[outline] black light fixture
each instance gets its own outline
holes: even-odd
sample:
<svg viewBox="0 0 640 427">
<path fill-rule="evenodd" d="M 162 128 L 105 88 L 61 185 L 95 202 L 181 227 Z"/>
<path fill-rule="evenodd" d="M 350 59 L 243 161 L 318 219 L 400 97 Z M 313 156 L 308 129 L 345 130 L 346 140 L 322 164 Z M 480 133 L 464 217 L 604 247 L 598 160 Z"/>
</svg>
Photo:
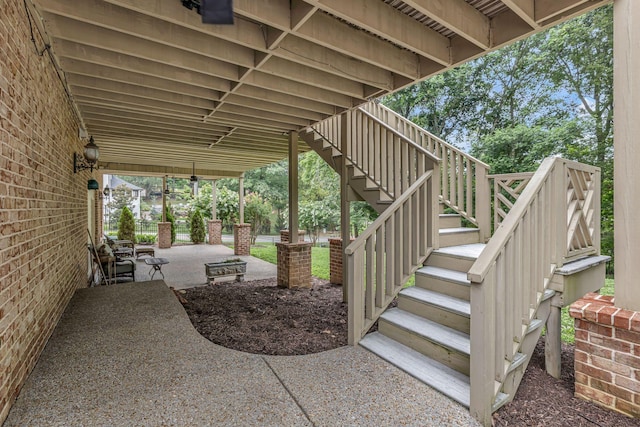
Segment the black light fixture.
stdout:
<svg viewBox="0 0 640 427">
<path fill-rule="evenodd" d="M 108 185 L 104 188 L 103 193 L 105 197 L 109 197 L 111 190 Z"/>
<path fill-rule="evenodd" d="M 88 180 L 88 182 L 87 186 L 88 190 L 99 190 L 99 183 L 94 179 L 92 178 Z"/>
<path fill-rule="evenodd" d="M 95 143 L 93 137 L 90 137 L 89 143 L 84 147 L 84 156 L 82 157 L 74 152 L 74 174 L 81 170 L 90 169 L 92 172 L 99 157 L 99 148 Z M 93 189 L 99 189 L 97 188 L 90 188 Z M 88 182 L 91 184 L 91 181 Z"/>
<path fill-rule="evenodd" d="M 165 176 L 166 188 L 164 190 L 164 195 L 170 195 L 169 183 L 167 177 L 168 176 Z"/>
</svg>

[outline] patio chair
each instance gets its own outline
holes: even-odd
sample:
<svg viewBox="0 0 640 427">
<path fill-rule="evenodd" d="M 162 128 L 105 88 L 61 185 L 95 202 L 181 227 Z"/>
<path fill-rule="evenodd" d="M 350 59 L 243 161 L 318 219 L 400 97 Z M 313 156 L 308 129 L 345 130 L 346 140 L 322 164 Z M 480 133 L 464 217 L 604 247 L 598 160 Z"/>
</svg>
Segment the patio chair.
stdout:
<svg viewBox="0 0 640 427">
<path fill-rule="evenodd" d="M 133 257 L 134 253 L 134 243 L 130 240 L 120 240 L 111 238 L 105 234 L 104 234 L 105 242 L 112 250 L 116 256 L 121 258 L 128 257 Z"/>
<path fill-rule="evenodd" d="M 97 248 L 97 251 L 93 252 L 95 258 L 96 252 L 98 257 L 97 263 L 98 261 L 101 265 L 105 275 L 105 281 L 116 280 L 121 277 L 130 277 L 135 283 L 135 273 L 136 265 L 133 259 L 123 259 L 117 256 L 109 245 L 103 244 Z"/>
</svg>

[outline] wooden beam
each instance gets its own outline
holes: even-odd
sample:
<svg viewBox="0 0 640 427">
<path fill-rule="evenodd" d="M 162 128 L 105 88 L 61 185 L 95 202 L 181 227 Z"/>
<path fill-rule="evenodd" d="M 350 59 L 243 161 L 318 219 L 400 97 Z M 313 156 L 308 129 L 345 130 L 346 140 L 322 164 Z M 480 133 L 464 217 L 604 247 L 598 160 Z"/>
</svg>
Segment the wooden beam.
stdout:
<svg viewBox="0 0 640 427">
<path fill-rule="evenodd" d="M 289 178 L 288 182 L 289 188 L 289 243 L 294 244 L 298 243 L 298 203 L 298 185 L 299 181 L 298 176 L 298 136 L 297 132 L 291 132 L 289 135 L 289 141 L 288 174 Z"/>
<path fill-rule="evenodd" d="M 366 0 L 306 0 L 310 3 L 317 6 L 323 10 L 341 18 L 394 43 L 436 62 L 442 65 L 450 64 L 449 39 L 443 36 L 393 7 L 381 2 L 373 2 Z"/>
<path fill-rule="evenodd" d="M 535 18 L 535 0 L 501 0 L 507 6 L 523 20 L 534 29 L 540 29 L 541 27 L 538 23 Z"/>
<path fill-rule="evenodd" d="M 489 19 L 472 6 L 463 0 L 446 0 L 446 2 L 441 0 L 403 0 L 404 3 L 452 30 L 464 38 L 485 50 L 491 48 L 490 37 L 490 24 Z"/>
</svg>

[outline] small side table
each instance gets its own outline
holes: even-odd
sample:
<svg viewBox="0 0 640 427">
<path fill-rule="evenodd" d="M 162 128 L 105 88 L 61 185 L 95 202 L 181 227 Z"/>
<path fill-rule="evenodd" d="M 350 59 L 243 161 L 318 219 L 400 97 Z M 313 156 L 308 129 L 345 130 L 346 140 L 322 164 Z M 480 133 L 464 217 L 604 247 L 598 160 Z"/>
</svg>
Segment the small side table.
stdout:
<svg viewBox="0 0 640 427">
<path fill-rule="evenodd" d="M 156 272 L 160 272 L 164 280 L 164 275 L 161 270 L 162 265 L 168 264 L 169 260 L 165 258 L 145 258 L 144 261 L 146 264 L 152 266 L 152 269 L 148 272 L 151 276 L 151 280 L 153 280 L 153 278 Z"/>
</svg>

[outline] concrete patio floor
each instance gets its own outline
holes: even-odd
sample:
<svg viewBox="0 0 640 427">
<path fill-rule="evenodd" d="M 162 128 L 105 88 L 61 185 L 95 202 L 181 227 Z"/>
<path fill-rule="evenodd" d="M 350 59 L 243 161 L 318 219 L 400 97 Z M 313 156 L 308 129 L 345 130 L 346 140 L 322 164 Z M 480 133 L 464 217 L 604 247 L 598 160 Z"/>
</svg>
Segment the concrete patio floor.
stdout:
<svg viewBox="0 0 640 427">
<path fill-rule="evenodd" d="M 155 257 L 169 259 L 169 264 L 163 265 L 161 270 L 164 275 L 164 280 L 168 286 L 180 289 L 202 286 L 207 284 L 205 273 L 204 263 L 219 261 L 231 258 L 239 258 L 247 262 L 247 272 L 244 280 L 255 280 L 276 277 L 277 270 L 275 265 L 251 256 L 235 256 L 232 249 L 223 245 L 215 245 L 201 244 L 199 245 L 182 245 L 174 246 L 168 249 L 160 249 L 154 245 Z M 149 281 L 151 267 L 145 264 L 144 260 L 148 256 L 142 256 L 136 261 L 136 281 Z M 216 281 L 235 281 L 235 276 L 216 278 Z M 156 273 L 153 279 L 163 279 L 160 274 Z"/>
<path fill-rule="evenodd" d="M 81 289 L 76 292 L 3 426 L 343 426 L 460 426 L 477 425 L 464 408 L 360 347 L 345 347 L 313 355 L 286 357 L 254 355 L 227 349 L 209 342 L 195 331 L 182 307 L 163 280 Z"/>
</svg>

